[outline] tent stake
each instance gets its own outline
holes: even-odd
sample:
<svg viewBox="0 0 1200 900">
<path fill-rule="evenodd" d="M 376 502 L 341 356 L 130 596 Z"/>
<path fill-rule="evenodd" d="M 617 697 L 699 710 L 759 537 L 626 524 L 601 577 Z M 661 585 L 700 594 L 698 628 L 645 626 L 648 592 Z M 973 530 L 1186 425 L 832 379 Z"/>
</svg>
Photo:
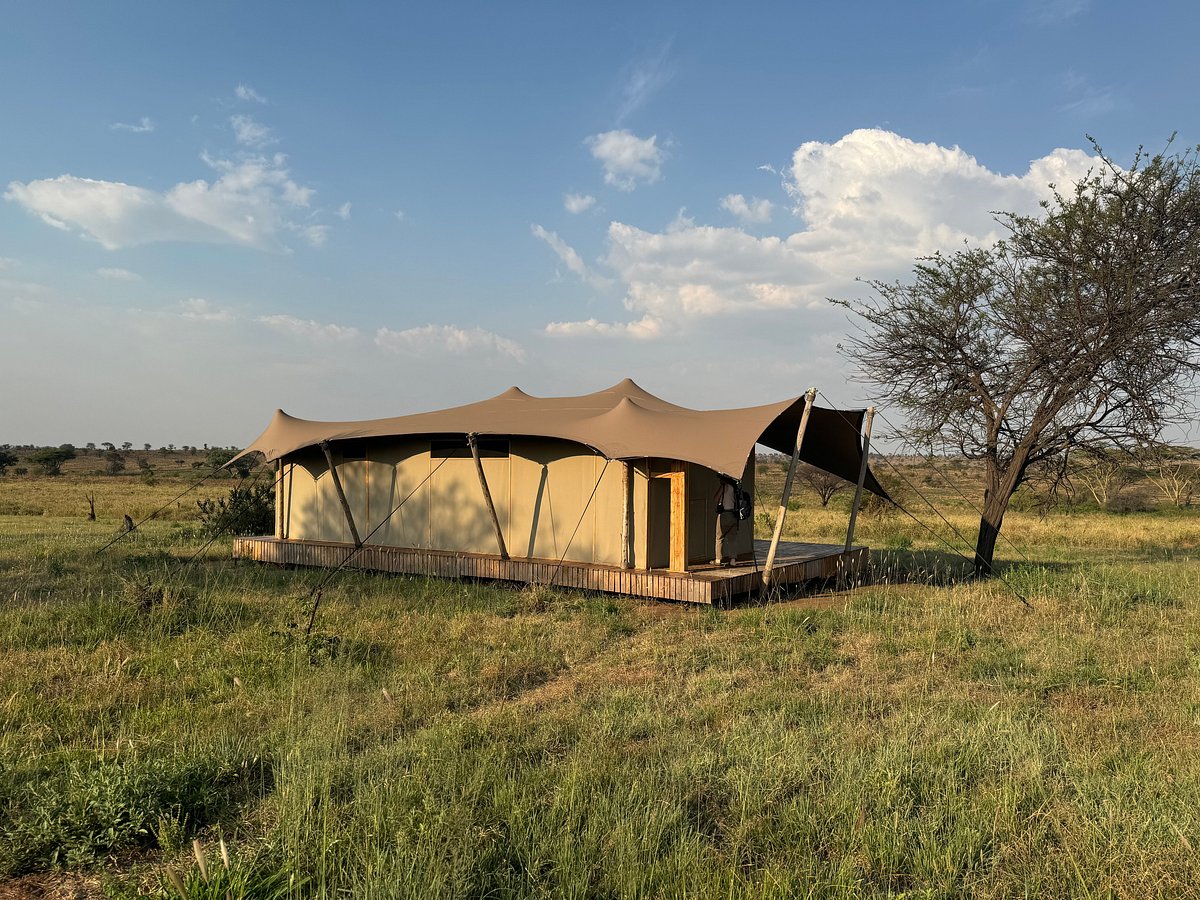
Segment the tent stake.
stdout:
<svg viewBox="0 0 1200 900">
<path fill-rule="evenodd" d="M 353 518 L 342 483 L 333 460 L 328 441 L 323 441 L 319 444 L 326 458 L 336 491 L 356 547 L 362 547 L 362 543 Z"/>
<path fill-rule="evenodd" d="M 631 471 L 631 462 L 622 460 L 622 528 L 621 532 L 622 568 L 627 569 L 632 568 L 632 556 L 629 545 L 631 530 L 630 523 L 632 508 L 630 497 L 632 484 Z"/>
<path fill-rule="evenodd" d="M 508 560 L 509 556 L 493 501 L 485 475 L 478 447 L 477 437 L 476 433 L 469 433 L 467 437 L 484 497 L 494 528 L 501 559 Z"/>
<path fill-rule="evenodd" d="M 762 584 L 769 587 L 778 546 L 782 533 L 794 477 L 811 411 L 817 393 L 816 388 L 810 388 L 805 395 L 805 405 L 797 434 L 795 446 L 784 484 L 774 532 L 762 575 Z"/>
<path fill-rule="evenodd" d="M 856 523 L 864 488 L 865 478 L 868 468 L 868 461 L 873 419 L 875 412 L 874 406 L 869 406 L 866 412 L 864 423 L 862 460 L 857 484 L 852 506 L 845 545 L 845 553 L 850 553 L 852 546 Z"/>
</svg>

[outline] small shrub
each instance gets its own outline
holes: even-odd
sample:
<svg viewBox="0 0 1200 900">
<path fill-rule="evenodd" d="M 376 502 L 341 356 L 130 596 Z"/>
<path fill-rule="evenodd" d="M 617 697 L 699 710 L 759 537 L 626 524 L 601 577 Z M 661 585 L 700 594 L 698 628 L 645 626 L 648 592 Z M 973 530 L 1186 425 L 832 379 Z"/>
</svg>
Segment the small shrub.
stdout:
<svg viewBox="0 0 1200 900">
<path fill-rule="evenodd" d="M 274 529 L 275 517 L 274 485 L 270 483 L 244 485 L 238 484 L 231 488 L 227 497 L 214 499 L 206 498 L 198 501 L 199 517 L 205 531 L 210 535 L 225 533 L 258 535 L 271 533 Z"/>
</svg>

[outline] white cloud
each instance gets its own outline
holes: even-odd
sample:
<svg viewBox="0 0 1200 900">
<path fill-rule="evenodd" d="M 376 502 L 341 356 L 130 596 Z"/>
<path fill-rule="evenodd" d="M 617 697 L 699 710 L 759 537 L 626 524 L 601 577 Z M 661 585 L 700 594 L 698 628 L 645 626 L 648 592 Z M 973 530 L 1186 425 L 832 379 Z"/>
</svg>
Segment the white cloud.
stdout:
<svg viewBox="0 0 1200 900">
<path fill-rule="evenodd" d="M 1026 21 L 1034 24 L 1046 26 L 1067 22 L 1088 11 L 1091 5 L 1091 0 L 1027 0 L 1024 17 Z"/>
<path fill-rule="evenodd" d="M 586 139 L 585 143 L 589 148 L 593 157 L 602 164 L 605 183 L 628 193 L 640 184 L 652 184 L 661 178 L 661 166 L 666 156 L 663 148 L 658 146 L 656 134 L 642 140 L 628 130 L 622 129 L 594 135 Z"/>
<path fill-rule="evenodd" d="M 358 336 L 359 330 L 353 327 L 302 319 L 286 314 L 258 316 L 257 321 L 279 331 L 311 339 L 345 341 Z"/>
<path fill-rule="evenodd" d="M 651 97 L 670 81 L 674 74 L 669 65 L 668 58 L 672 43 L 669 39 L 652 54 L 639 60 L 630 66 L 622 90 L 622 101 L 617 113 L 618 124 L 648 102 Z"/>
<path fill-rule="evenodd" d="M 142 280 L 140 275 L 126 269 L 111 267 L 103 267 L 96 270 L 96 274 L 100 277 L 105 279 L 128 282 L 136 282 Z"/>
<path fill-rule="evenodd" d="M 742 194 L 730 194 L 721 199 L 720 206 L 732 214 L 744 223 L 768 223 L 771 219 L 773 205 L 770 200 L 753 197 L 748 201 Z"/>
<path fill-rule="evenodd" d="M 216 307 L 207 300 L 202 298 L 191 298 L 178 303 L 180 317 L 190 320 L 212 323 L 226 323 L 232 321 L 234 317 L 228 309 Z"/>
<path fill-rule="evenodd" d="M 331 229 L 329 225 L 315 224 L 300 226 L 290 226 L 293 231 L 299 234 L 314 247 L 318 247 L 323 246 Z"/>
<path fill-rule="evenodd" d="M 791 308 L 824 309 L 826 297 L 860 294 L 855 278 L 893 278 L 907 274 L 916 258 L 940 250 L 993 242 L 1002 233 L 991 211 L 1036 212 L 1038 202 L 1049 194 L 1048 182 L 1065 187 L 1082 177 L 1096 162 L 1083 151 L 1059 149 L 1031 163 L 1023 175 L 1006 175 L 991 171 L 959 148 L 917 143 L 890 132 L 874 129 L 854 131 L 834 143 L 807 142 L 796 150 L 784 185 L 804 226 L 790 235 L 755 237 L 738 228 L 697 225 L 681 213 L 664 231 L 648 231 L 620 222 L 610 223 L 605 261 L 625 287 L 624 307 L 635 316 L 679 328 L 704 317 Z M 552 334 L 619 333 L 620 325 L 557 322 Z"/>
<path fill-rule="evenodd" d="M 14 267 L 19 263 L 16 259 L 8 257 L 0 257 L 0 270 L 8 269 L 9 268 Z"/>
<path fill-rule="evenodd" d="M 297 183 L 290 177 L 283 154 L 252 156 L 236 162 L 202 157 L 218 176 L 211 182 L 202 179 L 180 183 L 163 193 L 125 183 L 95 180 L 66 175 L 24 183 L 11 181 L 4 196 L 42 218 L 44 222 L 62 230 L 77 230 L 110 250 L 154 242 L 173 241 L 238 244 L 273 251 L 284 250 L 279 232 L 302 230 L 290 217 L 308 206 L 314 191 Z M 309 241 L 322 239 L 314 233 L 303 233 Z"/>
<path fill-rule="evenodd" d="M 125 123 L 114 123 L 109 126 L 111 130 L 118 131 L 125 131 L 133 133 L 152 133 L 155 129 L 155 125 L 152 120 L 147 117 L 141 117 L 138 123 L 131 124 Z"/>
<path fill-rule="evenodd" d="M 407 216 L 403 210 L 396 210 L 394 214 L 395 218 L 399 221 L 403 222 Z"/>
<path fill-rule="evenodd" d="M 344 202 L 338 209 L 336 213 L 343 221 L 349 220 L 351 216 L 352 203 L 348 202 Z"/>
<path fill-rule="evenodd" d="M 434 355 L 447 352 L 460 355 L 483 353 L 508 357 L 521 363 L 525 360 L 525 352 L 520 345 L 511 340 L 479 328 L 464 329 L 451 325 L 428 325 L 397 331 L 380 327 L 375 334 L 375 343 L 385 350 L 396 353 L 418 355 Z"/>
<path fill-rule="evenodd" d="M 647 340 L 660 337 L 662 326 L 661 321 L 648 314 L 639 321 L 623 323 L 606 323 L 593 318 L 581 321 L 555 322 L 548 323 L 545 327 L 545 331 L 548 335 L 567 337 L 583 336 L 624 337 Z"/>
<path fill-rule="evenodd" d="M 249 115 L 239 114 L 230 117 L 230 124 L 234 131 L 236 141 L 243 146 L 259 149 L 277 141 L 270 128 L 258 122 Z"/>
<path fill-rule="evenodd" d="M 572 214 L 580 214 L 592 208 L 596 202 L 596 198 L 591 195 L 572 193 L 566 193 L 563 198 L 565 210 Z"/>
<path fill-rule="evenodd" d="M 552 249 L 562 262 L 570 271 L 595 287 L 604 287 L 608 285 L 609 281 L 591 270 L 584 262 L 577 252 L 555 233 L 547 230 L 534 223 L 531 227 L 532 234 L 545 242 Z"/>
<path fill-rule="evenodd" d="M 269 101 L 261 95 L 250 86 L 242 84 L 238 84 L 234 90 L 235 96 L 240 100 L 265 104 Z"/>
</svg>

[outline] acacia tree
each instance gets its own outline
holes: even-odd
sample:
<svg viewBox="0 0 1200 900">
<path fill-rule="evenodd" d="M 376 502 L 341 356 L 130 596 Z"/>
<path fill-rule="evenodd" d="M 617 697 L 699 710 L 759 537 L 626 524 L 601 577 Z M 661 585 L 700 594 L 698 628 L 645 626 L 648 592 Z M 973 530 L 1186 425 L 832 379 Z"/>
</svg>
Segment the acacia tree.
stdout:
<svg viewBox="0 0 1200 900">
<path fill-rule="evenodd" d="M 797 469 L 797 475 L 815 491 L 821 502 L 822 508 L 827 507 L 829 502 L 835 495 L 855 486 L 839 476 L 827 472 L 814 466 L 803 464 Z"/>
<path fill-rule="evenodd" d="M 925 445 L 939 445 L 984 463 L 983 504 L 975 558 L 976 573 L 991 574 L 996 541 L 1012 494 L 1039 466 L 1065 472 L 1064 456 L 1088 447 L 1134 448 L 1152 441 L 1190 412 L 1200 341 L 1200 176 L 1196 151 L 1148 155 L 1139 150 L 1129 168 L 1117 167 L 1093 141 L 1100 165 L 1069 192 L 1054 191 L 1038 215 L 995 214 L 1007 234 L 994 246 L 919 259 L 908 282 L 871 282 L 875 299 L 842 303 L 860 314 L 862 327 L 846 348 L 885 399 L 906 412 L 911 436 Z"/>
</svg>

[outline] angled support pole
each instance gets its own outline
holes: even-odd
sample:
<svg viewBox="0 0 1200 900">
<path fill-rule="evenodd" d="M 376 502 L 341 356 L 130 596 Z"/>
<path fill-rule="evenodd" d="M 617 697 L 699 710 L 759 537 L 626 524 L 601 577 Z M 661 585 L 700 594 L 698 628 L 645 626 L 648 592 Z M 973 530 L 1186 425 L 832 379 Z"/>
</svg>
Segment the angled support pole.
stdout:
<svg viewBox="0 0 1200 900">
<path fill-rule="evenodd" d="M 467 438 L 474 461 L 483 494 L 493 525 L 501 559 L 508 560 L 509 556 L 488 484 L 485 475 L 478 446 L 477 435 L 473 433 L 468 433 Z"/>
<path fill-rule="evenodd" d="M 871 406 L 867 409 L 864 420 L 863 441 L 863 452 L 859 475 L 850 515 L 844 551 L 848 554 L 852 547 L 857 517 L 860 508 L 868 466 L 869 451 L 875 407 Z"/>
<path fill-rule="evenodd" d="M 361 548 L 363 544 L 356 527 L 348 501 L 339 475 L 332 456 L 328 441 L 322 441 L 319 445 L 325 455 L 337 494 L 352 536 L 356 548 Z"/>
<path fill-rule="evenodd" d="M 793 481 L 810 415 L 817 391 L 816 388 L 810 388 L 805 395 L 805 404 L 798 430 L 794 449 L 784 484 L 774 532 L 762 575 L 763 586 L 770 586 L 776 555 L 784 524 Z"/>
<path fill-rule="evenodd" d="M 632 506 L 631 500 L 632 482 L 632 464 L 628 461 L 622 461 L 622 516 L 621 539 L 621 564 L 623 569 L 630 569 L 633 565 L 632 554 L 630 546 Z"/>
</svg>

